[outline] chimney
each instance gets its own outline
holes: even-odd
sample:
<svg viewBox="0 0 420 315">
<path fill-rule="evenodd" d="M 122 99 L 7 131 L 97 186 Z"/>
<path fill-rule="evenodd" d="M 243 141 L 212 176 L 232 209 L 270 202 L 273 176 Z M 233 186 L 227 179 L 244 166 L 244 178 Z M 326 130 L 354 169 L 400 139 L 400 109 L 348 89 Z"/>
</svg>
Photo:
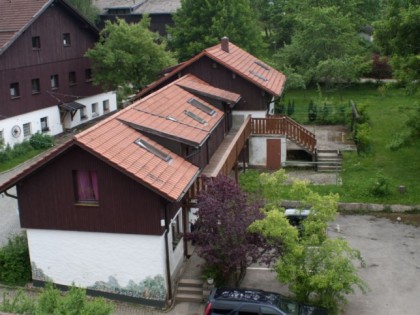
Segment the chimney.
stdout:
<svg viewBox="0 0 420 315">
<path fill-rule="evenodd" d="M 228 36 L 227 38 L 226 36 L 221 39 L 221 49 L 226 52 L 229 53 L 229 41 Z"/>
</svg>

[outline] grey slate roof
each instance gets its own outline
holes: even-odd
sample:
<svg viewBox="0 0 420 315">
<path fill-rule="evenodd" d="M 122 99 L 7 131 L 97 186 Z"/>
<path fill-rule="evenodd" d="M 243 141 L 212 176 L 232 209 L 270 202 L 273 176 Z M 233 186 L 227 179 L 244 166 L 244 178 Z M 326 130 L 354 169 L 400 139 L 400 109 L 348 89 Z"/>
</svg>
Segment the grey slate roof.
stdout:
<svg viewBox="0 0 420 315">
<path fill-rule="evenodd" d="M 181 0 L 94 0 L 93 3 L 96 6 L 101 10 L 101 14 L 107 14 L 107 9 L 114 8 L 132 8 L 132 14 L 137 14 L 141 15 L 146 14 L 170 14 L 175 13 L 177 9 L 181 7 Z"/>
</svg>

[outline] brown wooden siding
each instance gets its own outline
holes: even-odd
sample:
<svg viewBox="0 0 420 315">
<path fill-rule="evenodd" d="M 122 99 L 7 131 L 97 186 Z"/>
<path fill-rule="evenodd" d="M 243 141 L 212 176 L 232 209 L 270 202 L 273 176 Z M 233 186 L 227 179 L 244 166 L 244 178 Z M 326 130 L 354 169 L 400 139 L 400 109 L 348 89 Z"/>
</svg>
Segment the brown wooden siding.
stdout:
<svg viewBox="0 0 420 315">
<path fill-rule="evenodd" d="M 237 75 L 233 76 L 233 72 L 219 64 L 218 63 L 216 68 L 213 67 L 214 61 L 207 57 L 203 57 L 198 60 L 182 71 L 185 73 L 191 73 L 196 76 L 205 81 L 213 86 L 233 92 L 237 93 L 241 95 L 241 99 L 235 107 L 234 110 L 267 110 L 271 96 L 253 84 Z"/>
<path fill-rule="evenodd" d="M 223 141 L 225 133 L 225 121 L 223 118 L 214 130 L 208 140 L 207 139 L 209 150 L 209 161 L 219 146 Z"/>
<path fill-rule="evenodd" d="M 90 61 L 82 55 L 93 46 L 98 37 L 97 33 L 85 28 L 59 5 L 49 7 L 0 57 L 0 115 L 9 117 L 55 105 L 60 100 L 64 102 L 72 101 L 79 97 L 90 96 L 101 92 L 100 88 L 85 80 L 85 70 L 92 67 Z M 10 83 L 19 82 L 20 98 L 11 99 L 9 89 Z M 32 95 L 31 84 L 31 79 L 40 79 L 40 93 Z M 59 89 L 51 90 L 50 75 L 59 74 Z M 77 85 L 70 86 L 68 80 L 69 71 L 76 71 Z M 39 36 L 41 45 L 39 50 L 32 50 L 32 36 Z M 71 37 L 71 45 L 66 48 L 63 44 L 63 33 L 69 33 Z M 48 92 L 56 93 L 54 98 Z"/>
<path fill-rule="evenodd" d="M 163 229 L 160 225 L 160 220 L 164 218 L 166 201 L 158 195 L 87 152 L 75 146 L 70 149 L 49 164 L 43 167 L 28 177 L 17 186 L 18 190 L 21 225 L 25 228 L 66 230 L 100 232 L 144 234 L 159 235 L 163 233 Z M 81 206 L 75 204 L 75 198 L 72 170 L 93 170 L 97 172 L 99 187 L 99 206 Z M 175 210 L 171 208 L 173 214 Z"/>
</svg>

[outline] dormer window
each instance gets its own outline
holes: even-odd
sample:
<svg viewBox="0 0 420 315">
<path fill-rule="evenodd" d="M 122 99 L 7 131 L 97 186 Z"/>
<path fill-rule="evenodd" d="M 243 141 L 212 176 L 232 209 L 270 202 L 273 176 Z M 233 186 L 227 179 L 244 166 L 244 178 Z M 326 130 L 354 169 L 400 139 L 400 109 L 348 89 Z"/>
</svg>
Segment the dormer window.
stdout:
<svg viewBox="0 0 420 315">
<path fill-rule="evenodd" d="M 39 50 L 41 47 L 40 38 L 39 36 L 36 36 L 32 37 L 32 49 L 35 50 Z"/>
<path fill-rule="evenodd" d="M 71 46 L 71 38 L 70 33 L 63 33 L 63 45 L 66 46 Z"/>
</svg>

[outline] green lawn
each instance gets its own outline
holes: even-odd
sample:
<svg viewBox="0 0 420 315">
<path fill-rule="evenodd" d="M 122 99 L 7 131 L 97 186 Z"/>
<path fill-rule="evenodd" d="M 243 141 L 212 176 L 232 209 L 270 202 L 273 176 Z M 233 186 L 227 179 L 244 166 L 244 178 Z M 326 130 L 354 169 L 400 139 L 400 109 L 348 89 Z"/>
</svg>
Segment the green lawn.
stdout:
<svg viewBox="0 0 420 315">
<path fill-rule="evenodd" d="M 18 165 L 36 156 L 45 150 L 40 149 L 36 150 L 35 148 L 24 154 L 9 161 L 4 162 L 0 163 L 0 172 L 3 172 L 12 169 Z"/>
<path fill-rule="evenodd" d="M 334 191 L 340 194 L 340 200 L 347 202 L 356 202 L 361 201 L 393 204 L 395 203 L 420 205 L 420 140 L 417 145 L 393 151 L 387 148 L 394 136 L 405 128 L 405 122 L 415 106 L 420 106 L 420 95 L 407 96 L 403 90 L 394 89 L 383 92 L 374 85 L 366 85 L 346 89 L 341 91 L 322 91 L 322 97 L 317 89 L 302 91 L 291 91 L 286 93 L 286 101 L 291 98 L 295 102 L 295 112 L 293 118 L 303 123 L 309 122 L 307 116 L 308 104 L 311 99 L 322 104 L 324 100 L 349 108 L 349 100 L 353 100 L 358 106 L 365 106 L 371 122 L 371 135 L 373 154 L 366 156 L 359 156 L 355 154 L 344 154 L 344 167 L 342 175 L 343 183 L 342 187 L 331 186 L 315 187 L 315 189 L 324 192 Z M 368 192 L 380 170 L 390 180 L 391 194 L 383 198 L 374 197 Z M 400 194 L 396 188 L 401 185 L 405 185 L 408 191 L 404 194 Z"/>
</svg>

